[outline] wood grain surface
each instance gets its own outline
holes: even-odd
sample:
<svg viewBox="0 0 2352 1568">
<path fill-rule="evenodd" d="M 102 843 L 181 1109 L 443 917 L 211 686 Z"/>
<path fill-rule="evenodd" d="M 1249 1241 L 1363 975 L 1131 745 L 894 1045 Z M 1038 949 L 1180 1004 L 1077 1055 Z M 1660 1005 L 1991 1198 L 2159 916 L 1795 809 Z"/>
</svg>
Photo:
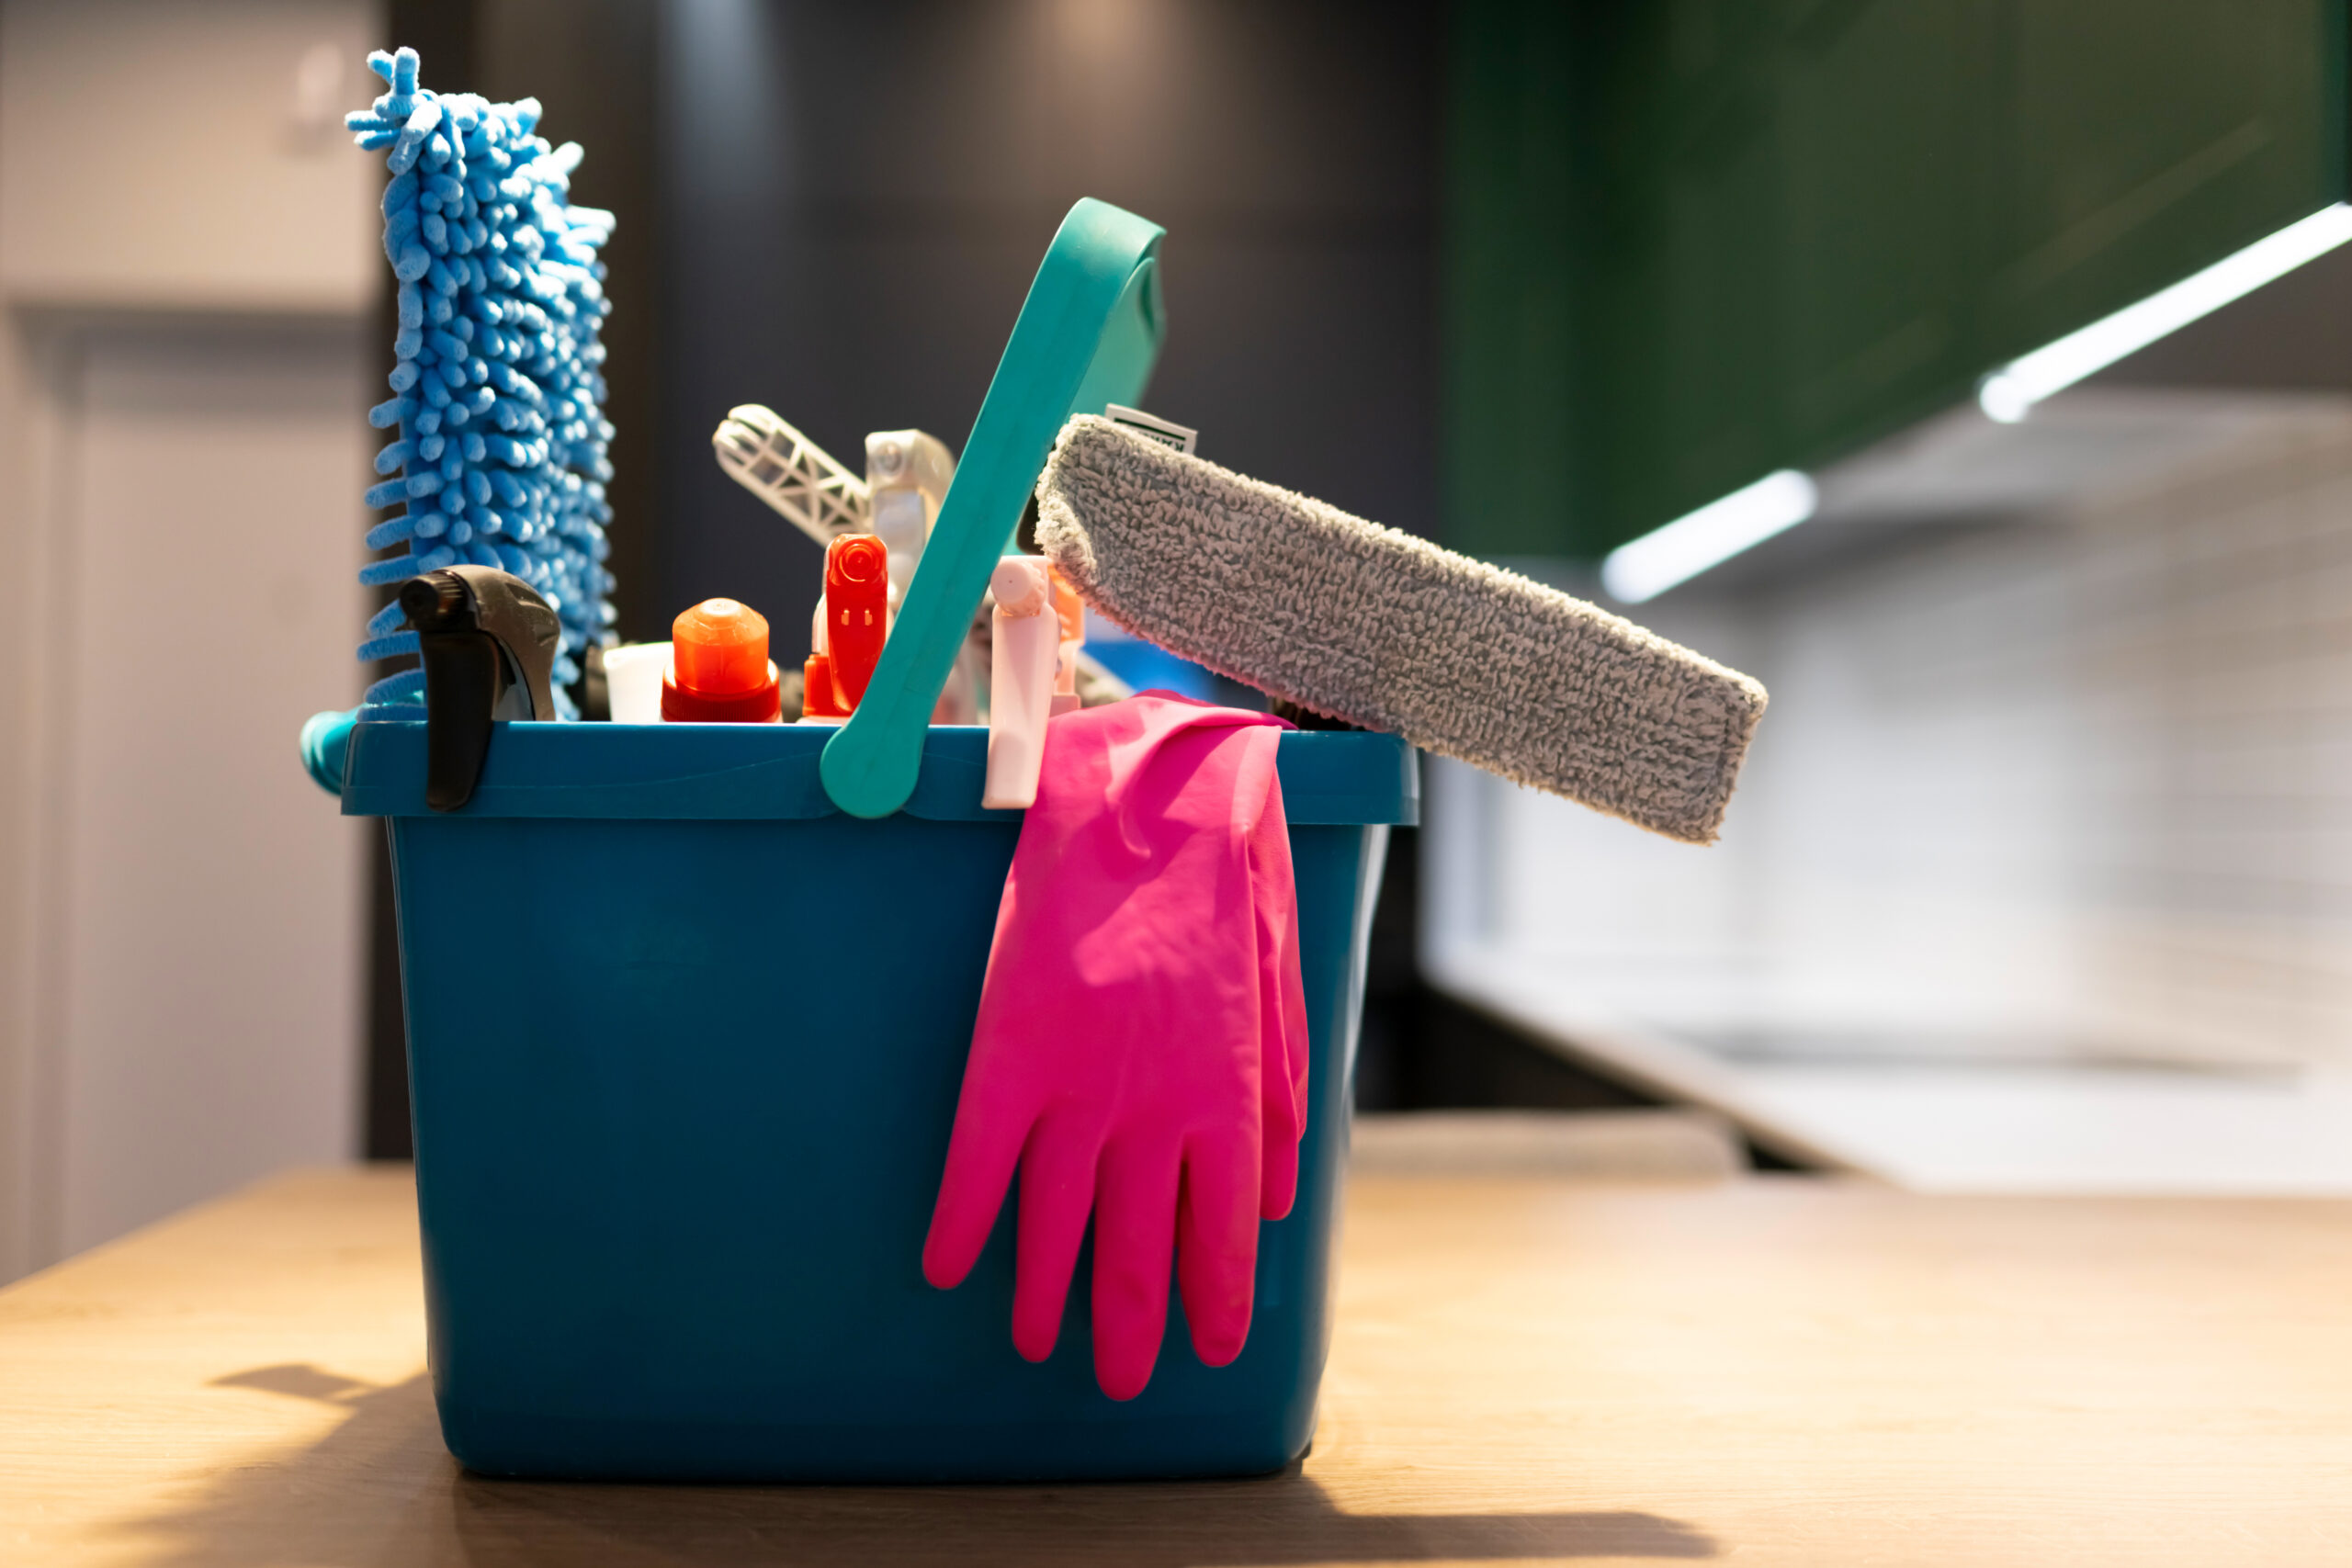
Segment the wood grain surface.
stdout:
<svg viewBox="0 0 2352 1568">
<path fill-rule="evenodd" d="M 404 1170 L 299 1174 L 192 1213 L 0 1292 L 0 1564 L 382 1566 L 1118 1563 L 1157 1568 L 1376 1563 L 1629 1562 L 1719 1558 L 1757 1564 L 2352 1564 L 2352 1203 L 1934 1199 L 1799 1179 L 1682 1190 L 1582 1187 L 1556 1179 L 1360 1179 L 1351 1193 L 1339 1327 L 1316 1450 L 1298 1473 L 1224 1483 L 916 1489 L 585 1486 L 484 1481 L 462 1474 L 441 1448 L 427 1392 L 412 1191 Z"/>
</svg>

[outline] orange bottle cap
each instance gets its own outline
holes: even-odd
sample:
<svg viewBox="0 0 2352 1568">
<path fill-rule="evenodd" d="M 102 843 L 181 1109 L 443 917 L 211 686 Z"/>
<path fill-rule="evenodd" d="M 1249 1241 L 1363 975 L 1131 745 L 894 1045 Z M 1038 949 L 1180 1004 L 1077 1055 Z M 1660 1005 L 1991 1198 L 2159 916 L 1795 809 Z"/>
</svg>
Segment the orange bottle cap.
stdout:
<svg viewBox="0 0 2352 1568">
<path fill-rule="evenodd" d="M 754 691 L 768 683 L 769 624 L 756 612 L 731 599 L 713 598 L 678 615 L 673 622 L 673 659 L 676 685 L 684 692 L 714 696 L 734 695 Z"/>
</svg>

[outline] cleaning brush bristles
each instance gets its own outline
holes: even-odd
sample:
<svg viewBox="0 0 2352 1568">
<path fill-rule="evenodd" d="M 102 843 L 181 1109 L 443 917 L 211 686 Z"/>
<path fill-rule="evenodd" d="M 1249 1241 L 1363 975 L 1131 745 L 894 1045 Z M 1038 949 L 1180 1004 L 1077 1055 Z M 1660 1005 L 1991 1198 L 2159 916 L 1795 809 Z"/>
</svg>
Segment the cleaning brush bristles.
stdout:
<svg viewBox="0 0 2352 1568">
<path fill-rule="evenodd" d="M 582 158 L 576 142 L 554 149 L 535 132 L 541 107 L 533 98 L 507 105 L 419 88 L 417 52 L 408 48 L 368 57 L 390 90 L 345 121 L 362 149 L 388 149 L 383 243 L 396 278 L 397 330 L 391 399 L 369 411 L 370 425 L 400 433 L 376 457 L 377 472 L 393 476 L 367 491 L 368 506 L 402 508 L 369 530 L 368 547 L 409 547 L 362 570 L 361 582 L 379 586 L 451 564 L 498 568 L 525 580 L 556 608 L 562 626 L 554 680 L 560 716 L 576 716 L 567 692 L 588 646 L 604 640 L 613 621 L 604 527 L 611 519 L 601 324 L 609 310 L 597 252 L 612 232 L 611 214 L 569 203 L 569 178 Z M 375 616 L 357 655 L 368 661 L 417 652 L 396 604 Z M 421 702 L 422 671 L 411 667 L 373 685 L 369 704 Z"/>
<path fill-rule="evenodd" d="M 1559 592 L 1187 455 L 1091 415 L 1066 424 L 1039 484 L 1038 546 L 1093 607 L 1127 630 L 1213 670 L 1320 713 L 1393 734 L 1523 784 L 1562 795 L 1668 836 L 1703 844 L 1713 840 L 1767 694 L 1758 682 Z"/>
</svg>

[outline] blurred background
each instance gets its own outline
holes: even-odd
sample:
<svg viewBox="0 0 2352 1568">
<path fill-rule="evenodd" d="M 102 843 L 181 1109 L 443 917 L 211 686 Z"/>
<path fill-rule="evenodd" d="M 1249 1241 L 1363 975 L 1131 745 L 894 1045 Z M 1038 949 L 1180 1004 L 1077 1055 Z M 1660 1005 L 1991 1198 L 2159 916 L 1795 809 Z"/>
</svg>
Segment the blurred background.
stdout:
<svg viewBox="0 0 2352 1568">
<path fill-rule="evenodd" d="M 817 596 L 820 556 L 715 468 L 708 435 L 729 405 L 766 402 L 836 454 L 909 424 L 961 444 L 1041 252 L 1072 199 L 1096 195 L 1162 222 L 1170 331 L 1149 407 L 1200 432 L 1204 456 L 1590 596 L 1764 681 L 1774 697 L 1719 847 L 1695 851 L 1443 762 L 1427 765 L 1425 827 L 1396 835 L 1376 923 L 1358 1092 L 1365 1109 L 1680 1107 L 1714 1118 L 1750 1162 L 1949 1190 L 2352 1191 L 2352 259 L 2342 0 L 0 0 L 0 1280 L 289 1163 L 407 1154 L 396 961 L 379 840 L 306 781 L 293 742 L 305 716 L 356 700 L 364 490 L 392 332 L 374 206 L 384 172 L 340 127 L 378 91 L 367 50 L 413 44 L 429 87 L 543 100 L 545 134 L 587 148 L 574 198 L 615 210 L 608 329 L 620 630 L 646 639 L 708 594 L 786 612 Z"/>
</svg>

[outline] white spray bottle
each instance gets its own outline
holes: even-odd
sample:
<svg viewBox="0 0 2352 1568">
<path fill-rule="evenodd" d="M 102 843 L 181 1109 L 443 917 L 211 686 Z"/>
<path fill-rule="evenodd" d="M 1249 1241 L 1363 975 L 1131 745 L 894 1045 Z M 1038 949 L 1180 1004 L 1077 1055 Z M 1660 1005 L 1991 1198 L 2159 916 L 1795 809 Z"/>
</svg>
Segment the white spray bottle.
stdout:
<svg viewBox="0 0 2352 1568">
<path fill-rule="evenodd" d="M 1000 562 L 989 581 L 996 606 L 991 624 L 990 712 L 987 770 L 982 806 L 990 808 L 1026 808 L 1035 802 L 1046 727 L 1052 711 L 1054 678 L 1060 651 L 1062 621 L 1055 612 L 1046 561 L 1033 557 L 1007 557 Z"/>
</svg>

